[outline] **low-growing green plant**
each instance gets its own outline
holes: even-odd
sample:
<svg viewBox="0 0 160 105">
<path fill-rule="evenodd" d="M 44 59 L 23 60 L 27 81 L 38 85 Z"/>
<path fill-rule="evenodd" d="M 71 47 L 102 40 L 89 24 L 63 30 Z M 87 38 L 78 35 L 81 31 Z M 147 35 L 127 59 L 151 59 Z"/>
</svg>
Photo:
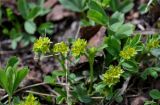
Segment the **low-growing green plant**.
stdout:
<svg viewBox="0 0 160 105">
<path fill-rule="evenodd" d="M 123 13 L 127 13 L 128 12 L 132 9 L 134 5 L 133 0 L 120 0 L 122 1 L 118 0 L 68 0 L 70 1 L 63 0 L 59 0 L 62 5 L 66 8 L 73 11 L 78 12 L 83 12 L 89 8 L 89 9 L 91 8 L 87 6 L 88 4 L 88 3 L 92 2 L 96 2 L 98 4 L 102 7 L 104 8 L 111 9 L 113 12 L 118 11 Z"/>
<path fill-rule="evenodd" d="M 21 13 L 17 16 L 12 9 L 8 7 L 6 8 L 0 8 L 3 10 L 2 15 L 2 19 L 6 17 L 5 16 L 6 14 L 7 21 L 10 25 L 11 26 L 6 26 L 5 22 L 2 22 L 1 25 L 3 34 L 8 35 L 12 40 L 11 46 L 14 50 L 17 46 L 19 42 L 23 47 L 24 47 L 35 41 L 35 39 L 36 39 L 34 35 L 35 33 L 44 34 L 52 34 L 53 32 L 53 23 L 49 22 L 46 22 L 39 24 L 36 19 L 40 17 L 42 17 L 46 15 L 50 10 L 49 8 L 45 8 L 44 5 L 44 0 L 39 0 L 35 2 L 29 2 L 29 3 L 25 0 L 18 0 L 17 3 L 17 7 L 19 13 Z"/>
<path fill-rule="evenodd" d="M 41 56 L 54 57 L 58 61 L 61 67 L 60 70 L 54 70 L 51 74 L 44 77 L 44 82 L 53 85 L 54 92 L 56 96 L 56 104 L 63 104 L 74 105 L 78 102 L 95 105 L 98 104 L 98 105 L 111 104 L 114 102 L 121 103 L 123 100 L 123 95 L 127 89 L 120 85 L 131 79 L 135 75 L 139 78 L 145 80 L 150 76 L 154 78 L 154 79 L 158 78 L 158 74 L 160 71 L 160 62 L 159 64 L 160 56 L 160 39 L 159 34 L 144 37 L 138 34 L 134 36 L 134 26 L 130 23 L 125 23 L 125 19 L 124 15 L 128 12 L 133 8 L 133 0 L 58 0 L 64 7 L 73 11 L 82 13 L 83 17 L 82 25 L 100 25 L 107 28 L 107 32 L 102 42 L 102 44 L 97 47 L 91 47 L 87 46 L 87 40 L 78 38 L 74 40 L 64 41 L 53 44 L 48 37 L 41 37 L 35 41 L 33 47 L 33 51 L 39 60 Z M 15 38 L 18 43 L 22 38 L 17 37 L 17 33 L 22 34 L 21 27 L 23 27 L 27 34 L 25 35 L 32 35 L 36 32 L 42 33 L 46 33 L 50 34 L 52 26 L 50 23 L 45 23 L 39 26 L 38 31 L 36 26 L 35 20 L 38 16 L 42 16 L 49 11 L 43 8 L 43 0 L 39 0 L 38 5 L 31 3 L 27 4 L 25 0 L 18 0 L 18 8 L 21 15 L 25 23 L 21 25 L 19 21 L 17 21 L 13 13 L 10 9 L 6 9 L 8 18 L 11 21 L 16 21 L 12 23 L 15 27 L 10 31 L 4 28 L 3 32 L 10 35 L 13 34 L 13 38 Z M 26 67 L 21 70 L 17 70 L 17 66 L 18 60 L 14 57 L 9 60 L 9 65 L 4 70 L 0 70 L 1 77 L 0 78 L 0 85 L 5 89 L 9 96 L 9 104 L 14 93 L 19 84 L 27 74 L 28 70 Z M 76 72 L 72 72 L 72 66 L 80 62 L 83 57 L 87 60 L 89 67 L 84 71 Z M 159 95 L 159 91 L 154 89 L 149 92 L 149 94 L 153 100 L 146 101 L 145 105 L 151 104 L 152 105 L 157 105 L 157 100 L 160 99 Z M 33 95 L 29 95 L 21 104 L 32 105 L 30 104 L 36 105 L 40 104 Z M 103 65 L 103 67 L 97 64 L 95 68 L 96 58 L 100 52 L 103 54 L 103 59 L 101 62 Z M 107 12 L 107 10 L 114 12 L 110 15 Z M 148 4 L 147 9 L 150 4 L 153 1 L 151 0 Z M 147 11 L 142 11 L 143 14 Z M 34 38 L 32 36 L 32 42 Z"/>
<path fill-rule="evenodd" d="M 90 104 L 94 101 L 92 97 L 100 97 L 103 102 L 109 101 L 107 102 L 109 103 L 115 100 L 115 101 L 120 103 L 123 99 L 121 89 L 115 88 L 115 85 L 123 80 L 130 78 L 134 75 L 138 75 L 145 80 L 150 75 L 157 79 L 160 66 L 153 61 L 153 65 L 145 67 L 145 70 L 141 72 L 142 68 L 138 65 L 146 59 L 150 59 L 151 54 L 153 57 L 152 50 L 158 49 L 160 45 L 158 35 L 152 37 L 148 36 L 143 44 L 141 35 L 136 35 L 132 37 L 127 37 L 122 39 L 113 35 L 110 35 L 104 38 L 104 42 L 98 48 L 94 47 L 87 47 L 87 42 L 83 39 L 77 39 L 71 42 L 62 42 L 54 44 L 53 47 L 49 44 L 51 43 L 47 37 L 40 37 L 35 43 L 32 50 L 36 53 L 46 55 L 50 54 L 57 59 L 61 66 L 63 70 L 57 70 L 53 71 L 51 76 L 45 76 L 44 80 L 45 82 L 55 86 L 55 91 L 59 93 L 56 99 L 58 104 L 66 102 L 67 104 L 72 105 L 78 101 L 85 103 Z M 83 55 L 88 59 L 90 71 L 86 78 L 83 74 L 79 75 L 70 71 L 70 67 L 78 62 Z M 96 73 L 97 70 L 94 67 L 94 63 L 97 52 L 98 53 L 102 52 L 105 51 L 105 62 L 105 68 L 108 68 L 102 70 L 101 73 Z M 155 56 L 154 59 L 158 60 Z M 40 42 L 42 44 L 37 44 Z M 64 78 L 65 80 L 59 78 Z M 123 40 L 123 45 L 122 43 Z"/>
<path fill-rule="evenodd" d="M 40 56 L 42 55 L 40 54 L 52 56 L 57 59 L 61 66 L 61 70 L 57 70 L 53 71 L 51 76 L 45 76 L 44 80 L 45 82 L 55 86 L 54 90 L 59 94 L 57 94 L 56 103 L 59 104 L 66 103 L 69 105 L 73 105 L 80 102 L 87 104 L 96 104 L 100 102 L 102 104 L 110 104 L 114 101 L 120 104 L 123 100 L 123 95 L 125 92 L 125 90 L 117 84 L 130 80 L 133 76 L 138 75 L 140 79 L 146 80 L 149 75 L 155 78 L 159 77 L 158 76 L 159 68 L 160 64 L 158 63 L 160 55 L 158 52 L 160 48 L 160 40 L 159 35 L 154 35 L 142 37 L 143 36 L 138 34 L 136 35 L 133 34 L 134 30 L 134 26 L 129 23 L 125 23 L 124 13 L 127 13 L 133 6 L 133 2 L 128 0 L 124 0 L 119 4 L 119 0 L 85 0 L 79 4 L 78 1 L 72 0 L 68 1 L 60 0 L 60 3 L 65 7 L 73 11 L 85 13 L 87 11 L 86 17 L 88 17 L 89 22 L 103 26 L 107 28 L 107 33 L 103 40 L 103 42 L 100 46 L 96 47 L 88 47 L 86 39 L 76 39 L 75 41 L 63 42 L 56 43 L 52 46 L 48 43 L 51 43 L 48 38 L 44 37 L 39 38 L 35 43 L 33 47 L 33 51 Z M 89 70 L 83 74 L 83 70 L 80 74 L 71 72 L 70 67 L 78 63 L 80 59 L 85 56 L 87 58 L 89 65 Z M 103 52 L 104 57 L 104 61 L 100 63 L 104 63 L 104 67 L 100 70 L 94 67 L 95 62 L 95 58 L 99 52 Z M 110 16 L 106 13 L 106 8 L 110 8 L 114 13 Z M 92 25 L 86 21 L 87 25 Z M 43 41 L 42 39 L 48 39 L 48 41 L 46 40 Z M 148 64 L 148 61 L 152 63 Z M 42 44 L 37 44 L 39 42 Z"/>
<path fill-rule="evenodd" d="M 29 70 L 27 67 L 22 68 L 18 68 L 18 58 L 16 57 L 11 57 L 8 61 L 8 62 L 5 68 L 0 68 L 0 86 L 7 92 L 9 99 L 8 98 L 9 103 L 7 104 L 11 105 L 11 99 L 14 93 L 18 87 L 19 85 L 25 77 L 27 74 Z"/>
<path fill-rule="evenodd" d="M 24 101 L 20 101 L 20 103 L 18 104 L 15 105 L 40 105 L 40 104 L 36 97 L 35 97 L 31 94 L 29 94 L 25 99 Z"/>
<path fill-rule="evenodd" d="M 66 80 L 65 87 L 65 91 L 63 89 L 64 97 L 61 93 L 57 98 L 57 103 L 62 103 L 64 99 L 69 104 L 73 104 L 73 100 L 71 100 L 73 96 L 71 96 L 69 95 L 73 93 L 70 93 L 70 85 L 74 84 L 75 80 L 74 81 L 73 77 L 76 78 L 76 75 L 72 73 L 70 75 L 68 64 L 67 66 L 66 62 L 70 62 L 71 63 L 75 61 L 71 61 L 71 57 L 74 57 L 74 59 L 79 61 L 80 56 L 84 55 L 85 56 L 88 58 L 90 66 L 90 79 L 89 77 L 90 84 L 90 88 L 88 91 L 88 93 L 91 93 L 92 88 L 94 79 L 94 72 L 93 70 L 94 58 L 96 54 L 97 50 L 96 48 L 87 48 L 87 41 L 83 39 L 78 39 L 72 43 L 71 49 L 65 42 L 56 43 L 51 50 L 44 50 L 44 48 L 50 49 L 48 48 L 50 48 L 48 44 L 45 39 L 48 39 L 45 37 L 40 37 L 35 43 L 33 47 L 33 51 L 36 53 L 40 53 L 44 54 L 48 52 L 49 53 L 53 55 L 60 63 L 63 70 L 55 71 L 52 74 L 52 76 L 46 76 L 45 78 L 45 82 L 53 84 L 57 83 L 56 82 L 57 75 L 58 76 L 65 77 L 65 82 Z M 88 101 L 92 99 L 90 99 L 86 92 L 83 92 L 84 93 L 81 97 L 82 99 L 83 95 L 84 95 L 89 98 L 89 100 L 81 99 L 77 98 L 80 96 L 75 97 L 78 99 L 82 102 L 86 102 L 84 103 L 90 102 Z M 75 94 L 79 95 L 80 94 L 76 93 L 75 92 L 79 91 L 75 88 L 77 87 L 73 87 L 74 89 L 74 94 L 77 95 Z M 85 91 L 87 91 L 84 86 L 85 85 L 79 84 L 80 85 L 81 85 L 82 91 L 85 89 Z M 43 46 L 39 46 L 38 42 L 40 42 L 43 38 L 43 42 L 41 42 L 41 44 Z M 67 92 L 65 94 L 64 91 Z M 47 44 L 43 44 L 45 43 L 47 43 Z M 45 53 L 42 52 L 46 51 L 45 52 Z M 39 50 L 36 50 L 37 49 Z M 62 93 L 62 90 L 61 91 Z"/>
</svg>

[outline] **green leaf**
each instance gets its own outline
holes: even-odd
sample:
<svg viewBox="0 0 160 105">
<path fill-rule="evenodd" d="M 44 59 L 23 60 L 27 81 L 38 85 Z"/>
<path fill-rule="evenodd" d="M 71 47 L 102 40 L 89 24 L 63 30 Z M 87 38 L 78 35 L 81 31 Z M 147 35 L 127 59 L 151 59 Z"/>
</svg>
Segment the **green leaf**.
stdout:
<svg viewBox="0 0 160 105">
<path fill-rule="evenodd" d="M 143 71 L 141 75 L 141 78 L 144 80 L 146 80 L 148 75 L 150 74 L 150 69 L 147 69 Z"/>
<path fill-rule="evenodd" d="M 125 24 L 118 28 L 118 30 L 116 32 L 116 37 L 120 38 L 121 39 L 132 35 L 134 30 L 134 26 L 132 24 L 128 23 Z"/>
<path fill-rule="evenodd" d="M 94 85 L 95 91 L 99 93 L 103 93 L 105 88 L 106 88 L 106 84 L 105 84 L 102 82 L 99 83 Z"/>
<path fill-rule="evenodd" d="M 120 12 L 127 13 L 128 12 L 133 8 L 134 4 L 132 0 L 125 0 L 120 4 L 122 5 L 119 5 L 118 9 Z"/>
<path fill-rule="evenodd" d="M 133 25 L 129 23 L 123 24 L 124 22 L 124 14 L 119 12 L 115 12 L 111 17 L 109 20 L 108 29 L 109 27 L 109 34 L 112 35 L 116 36 L 118 39 L 127 38 L 125 37 L 131 36 L 132 33 L 133 35 L 134 26 Z"/>
<path fill-rule="evenodd" d="M 158 78 L 158 73 L 155 71 L 153 71 L 150 73 L 153 78 L 154 76 L 154 79 Z"/>
<path fill-rule="evenodd" d="M 99 12 L 98 12 L 95 10 L 90 9 L 87 13 L 87 17 L 99 24 L 104 25 L 106 25 L 107 21 L 105 17 Z"/>
<path fill-rule="evenodd" d="M 45 22 L 47 23 L 43 23 L 39 26 L 38 31 L 40 34 L 52 34 L 53 32 L 54 25 L 50 22 Z"/>
<path fill-rule="evenodd" d="M 123 68 L 124 68 L 129 71 L 133 73 L 136 73 L 138 71 L 138 67 L 136 62 L 129 60 L 130 61 L 126 61 L 122 63 Z"/>
<path fill-rule="evenodd" d="M 154 79 L 158 78 L 158 73 L 156 72 L 160 72 L 160 68 L 158 67 L 150 67 L 146 69 L 141 73 L 141 77 L 145 80 L 146 80 L 148 75 L 150 75 L 154 78 L 156 78 Z"/>
<path fill-rule="evenodd" d="M 66 8 L 73 11 L 77 12 L 81 12 L 85 10 L 86 8 L 86 0 L 59 0 L 60 3 Z"/>
<path fill-rule="evenodd" d="M 24 78 L 27 74 L 28 72 L 28 68 L 23 68 L 23 69 L 18 71 L 17 67 L 18 61 L 17 57 L 11 57 L 8 61 L 7 65 L 5 69 L 5 70 L 0 69 L 0 76 L 1 74 L 0 79 L 0 84 L 5 90 L 8 94 L 10 96 L 12 96 L 14 92 L 19 85 L 20 83 Z"/>
<path fill-rule="evenodd" d="M 19 85 L 21 81 L 22 83 L 22 81 L 26 76 L 28 74 L 29 70 L 26 66 L 25 68 L 24 68 L 20 70 L 16 71 L 16 75 L 13 88 L 13 90 L 14 92 Z"/>
<path fill-rule="evenodd" d="M 52 72 L 52 76 L 65 76 L 65 71 L 63 70 L 56 70 Z"/>
<path fill-rule="evenodd" d="M 147 13 L 149 9 L 147 5 L 148 4 L 141 4 L 138 9 L 139 10 L 141 14 L 143 14 Z"/>
<path fill-rule="evenodd" d="M 61 96 L 57 96 L 56 99 L 56 103 L 58 104 L 62 104 L 65 99 L 65 97 L 60 95 Z"/>
<path fill-rule="evenodd" d="M 149 94 L 153 99 L 160 99 L 160 91 L 156 89 L 154 89 L 150 91 Z"/>
<path fill-rule="evenodd" d="M 23 45 L 23 47 L 24 47 L 30 44 L 31 43 L 32 43 L 36 40 L 35 36 L 26 34 L 24 34 L 22 40 L 21 41 L 21 45 Z"/>
<path fill-rule="evenodd" d="M 104 10 L 98 3 L 94 1 L 90 1 L 88 5 L 90 10 L 91 9 L 92 9 L 101 13 L 102 15 L 107 17 L 107 16 Z"/>
<path fill-rule="evenodd" d="M 109 21 L 109 29 L 113 31 L 114 32 L 116 32 L 122 25 L 124 21 L 124 14 L 119 12 L 115 12 L 111 17 Z"/>
<path fill-rule="evenodd" d="M 44 0 L 38 0 L 37 3 L 42 9 L 44 6 Z"/>
<path fill-rule="evenodd" d="M 109 4 L 111 0 L 102 0 L 102 2 L 101 3 L 103 7 L 107 7 Z"/>
<path fill-rule="evenodd" d="M 14 72 L 15 68 L 13 67 L 8 67 L 6 71 L 6 73 L 7 81 L 9 85 L 8 86 L 9 94 L 12 95 L 13 93 L 13 87 L 15 79 L 15 73 Z"/>
<path fill-rule="evenodd" d="M 14 18 L 14 14 L 11 8 L 7 8 L 6 10 L 7 14 L 7 17 L 9 21 L 14 21 L 15 17 Z"/>
<path fill-rule="evenodd" d="M 17 29 L 13 27 L 9 33 L 9 34 L 12 39 L 17 41 L 16 38 L 20 37 L 20 35 Z M 16 25 L 18 25 L 17 23 Z"/>
<path fill-rule="evenodd" d="M 120 41 L 114 37 L 112 36 L 111 36 L 105 40 L 108 40 L 106 41 L 108 46 L 107 48 L 106 46 L 106 49 L 110 54 L 114 56 L 118 56 L 120 51 L 121 45 Z"/>
<path fill-rule="evenodd" d="M 130 44 L 130 46 L 134 47 L 135 46 L 139 43 L 141 39 L 141 35 L 136 35 L 131 39 Z"/>
<path fill-rule="evenodd" d="M 27 16 L 29 12 L 28 5 L 26 4 L 28 4 L 26 0 L 18 0 L 17 6 L 18 4 L 18 9 L 20 13 L 24 19 L 27 19 Z"/>
<path fill-rule="evenodd" d="M 24 25 L 25 31 L 30 34 L 34 34 L 36 30 L 36 24 L 32 21 L 26 21 Z"/>
<path fill-rule="evenodd" d="M 31 10 L 28 14 L 27 16 L 27 20 L 34 20 L 35 17 L 38 16 L 38 15 L 40 11 L 40 7 L 36 7 L 32 9 Z"/>
<path fill-rule="evenodd" d="M 55 83 L 55 79 L 57 79 L 50 76 L 46 76 L 44 77 L 44 81 L 45 83 L 54 84 Z"/>
<path fill-rule="evenodd" d="M 82 85 L 84 84 L 81 84 L 75 87 L 74 88 L 73 93 L 74 97 L 78 98 L 80 102 L 86 103 L 90 103 L 91 102 L 91 98 L 87 95 L 87 89 Z"/>
<path fill-rule="evenodd" d="M 122 25 L 124 21 L 124 14 L 123 14 L 119 12 L 115 12 L 111 17 L 109 21 L 109 29 L 113 31 L 114 32 L 116 32 Z"/>
<path fill-rule="evenodd" d="M 52 76 L 45 76 L 44 81 L 45 82 L 50 84 L 54 84 L 56 80 L 56 78 L 60 76 L 64 77 L 65 75 L 65 71 L 63 70 L 56 70 L 52 72 Z"/>
<path fill-rule="evenodd" d="M 79 81 L 79 78 L 76 78 L 76 75 L 74 73 L 70 73 L 70 75 L 68 76 L 69 82 L 70 80 L 72 84 L 73 83 L 76 81 Z"/>
<path fill-rule="evenodd" d="M 119 1 L 117 0 L 111 0 L 110 3 L 110 7 L 111 7 L 113 11 L 117 11 L 118 9 Z"/>
<path fill-rule="evenodd" d="M 116 102 L 121 103 L 123 101 L 123 97 L 121 95 L 117 95 L 115 98 Z"/>
<path fill-rule="evenodd" d="M 115 12 L 118 11 L 123 13 L 127 13 L 128 12 L 133 8 L 134 4 L 132 0 L 125 0 L 121 1 L 117 0 L 112 0 L 110 1 L 110 5 L 111 9 Z"/>
<path fill-rule="evenodd" d="M 120 12 L 115 12 L 111 17 L 111 19 L 116 19 L 118 21 L 116 22 L 121 22 L 122 25 L 124 22 L 124 18 L 125 20 L 124 15 L 124 14 Z"/>
<path fill-rule="evenodd" d="M 9 92 L 8 86 L 9 86 L 6 74 L 4 70 L 0 69 L 0 84 L 7 92 L 8 94 Z"/>
<path fill-rule="evenodd" d="M 108 17 L 103 9 L 104 8 L 100 8 L 102 7 L 95 2 L 93 1 L 92 0 L 89 4 L 89 11 L 87 13 L 87 17 L 96 22 L 99 24 L 103 25 L 107 25 L 109 20 L 109 17 Z"/>
<path fill-rule="evenodd" d="M 14 56 L 10 58 L 9 59 L 7 63 L 6 68 L 7 69 L 9 67 L 13 67 L 19 63 L 18 60 L 18 58 Z"/>
<path fill-rule="evenodd" d="M 55 88 L 55 91 L 58 92 L 61 96 L 66 97 L 67 96 L 66 91 L 65 91 L 61 88 Z"/>
<path fill-rule="evenodd" d="M 158 105 L 158 103 L 156 103 L 156 102 L 152 100 L 153 101 L 146 100 L 144 104 L 145 105 Z"/>
</svg>

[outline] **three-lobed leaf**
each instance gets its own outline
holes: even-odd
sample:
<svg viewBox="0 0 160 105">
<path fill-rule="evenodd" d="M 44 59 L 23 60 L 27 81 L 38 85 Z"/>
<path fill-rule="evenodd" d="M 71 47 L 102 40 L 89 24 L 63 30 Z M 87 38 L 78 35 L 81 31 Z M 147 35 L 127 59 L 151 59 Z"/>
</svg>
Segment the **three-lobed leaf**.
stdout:
<svg viewBox="0 0 160 105">
<path fill-rule="evenodd" d="M 87 17 L 91 19 L 92 21 L 93 19 L 96 23 L 106 26 L 108 24 L 109 18 L 102 7 L 97 3 L 93 1 L 92 1 L 88 4 L 89 8 L 89 9 L 87 13 Z"/>
<path fill-rule="evenodd" d="M 119 39 L 125 38 L 129 36 L 131 36 L 131 34 L 132 34 L 134 29 L 133 25 L 129 23 L 123 24 L 124 22 L 124 14 L 120 12 L 115 12 L 111 17 L 109 20 L 108 29 L 109 27 L 109 32 L 112 36 L 113 35 Z"/>
<path fill-rule="evenodd" d="M 86 8 L 86 4 L 87 0 L 59 0 L 60 3 L 67 9 L 77 12 L 81 12 L 85 10 Z"/>
</svg>

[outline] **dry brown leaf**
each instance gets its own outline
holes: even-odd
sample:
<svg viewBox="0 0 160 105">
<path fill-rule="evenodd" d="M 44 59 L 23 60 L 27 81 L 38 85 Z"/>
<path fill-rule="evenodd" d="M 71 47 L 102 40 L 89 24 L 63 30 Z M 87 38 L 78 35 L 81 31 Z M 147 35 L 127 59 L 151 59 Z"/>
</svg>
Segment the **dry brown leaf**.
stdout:
<svg viewBox="0 0 160 105">
<path fill-rule="evenodd" d="M 101 26 L 99 25 L 95 26 L 88 26 L 80 28 L 80 36 L 82 39 L 86 39 L 88 41 L 89 40 L 100 30 Z"/>
<path fill-rule="evenodd" d="M 74 16 L 74 13 L 65 9 L 62 5 L 56 5 L 52 10 L 47 16 L 47 20 L 58 21 L 66 17 Z"/>
<path fill-rule="evenodd" d="M 44 5 L 44 7 L 49 8 L 55 6 L 55 4 L 59 1 L 55 0 L 47 0 Z"/>
<path fill-rule="evenodd" d="M 144 101 L 148 99 L 147 98 L 143 96 L 139 96 L 135 98 L 134 98 L 132 102 L 131 101 L 131 105 L 144 105 Z"/>
<path fill-rule="evenodd" d="M 89 40 L 88 45 L 90 47 L 98 47 L 102 44 L 105 34 L 106 28 L 105 27 L 101 27 L 97 33 Z"/>
</svg>

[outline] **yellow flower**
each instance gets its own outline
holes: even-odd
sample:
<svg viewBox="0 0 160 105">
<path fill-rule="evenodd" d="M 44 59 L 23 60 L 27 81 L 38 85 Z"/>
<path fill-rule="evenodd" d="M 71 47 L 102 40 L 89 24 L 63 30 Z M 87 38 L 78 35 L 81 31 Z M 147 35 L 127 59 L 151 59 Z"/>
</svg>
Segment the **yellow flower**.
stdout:
<svg viewBox="0 0 160 105">
<path fill-rule="evenodd" d="M 104 73 L 106 74 L 103 74 L 103 80 L 110 88 L 113 84 L 114 85 L 119 82 L 120 77 L 123 72 L 123 71 L 120 66 L 115 66 L 112 65 L 108 67 L 110 68 Z"/>
<path fill-rule="evenodd" d="M 75 57 L 81 55 L 79 54 L 83 54 L 85 52 L 87 44 L 87 41 L 84 39 L 78 39 L 74 42 L 73 43 L 71 50 L 74 57 L 75 55 Z"/>
<path fill-rule="evenodd" d="M 130 57 L 134 57 L 137 53 L 136 49 L 131 47 L 127 47 L 125 48 L 121 51 L 120 52 L 120 56 L 124 59 L 128 60 L 132 58 Z"/>
<path fill-rule="evenodd" d="M 49 38 L 47 37 L 40 37 L 40 38 L 36 40 L 33 46 L 33 51 L 39 53 L 43 53 L 44 54 L 48 52 L 49 50 L 50 44 L 51 42 Z"/>
<path fill-rule="evenodd" d="M 35 97 L 31 94 L 30 94 L 26 97 L 25 101 L 21 101 L 18 105 L 40 105 L 39 101 L 37 101 Z"/>
<path fill-rule="evenodd" d="M 64 42 L 59 42 L 61 43 L 56 43 L 53 48 L 53 52 L 56 53 L 62 53 L 63 55 L 67 53 L 69 49 L 66 43 Z"/>
<path fill-rule="evenodd" d="M 150 40 L 147 44 L 147 48 L 149 49 L 156 48 L 160 46 L 160 41 L 158 40 Z"/>
</svg>

